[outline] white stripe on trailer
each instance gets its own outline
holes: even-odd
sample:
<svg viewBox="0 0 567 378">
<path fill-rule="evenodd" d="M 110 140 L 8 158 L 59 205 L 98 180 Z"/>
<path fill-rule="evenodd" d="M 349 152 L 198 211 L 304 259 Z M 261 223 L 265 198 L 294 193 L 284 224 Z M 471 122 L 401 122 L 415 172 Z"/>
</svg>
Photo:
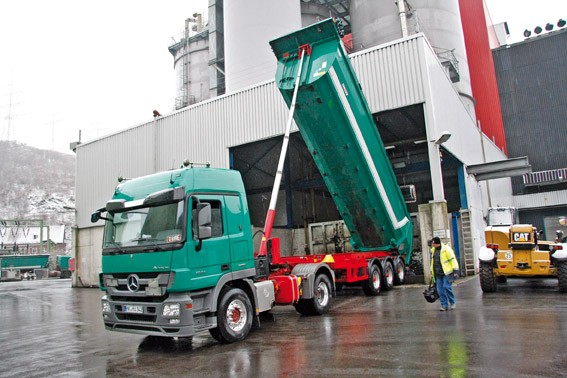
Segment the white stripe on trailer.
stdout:
<svg viewBox="0 0 567 378">
<path fill-rule="evenodd" d="M 384 203 L 391 222 L 396 230 L 408 223 L 409 219 L 405 217 L 400 221 L 398 221 L 381 180 L 376 168 L 369 150 L 363 137 L 359 126 L 336 73 L 335 69 L 331 66 L 329 73 L 335 89 L 339 95 L 340 100 L 346 112 L 352 128 L 355 134 L 364 156 L 369 167 L 376 186 Z"/>
</svg>

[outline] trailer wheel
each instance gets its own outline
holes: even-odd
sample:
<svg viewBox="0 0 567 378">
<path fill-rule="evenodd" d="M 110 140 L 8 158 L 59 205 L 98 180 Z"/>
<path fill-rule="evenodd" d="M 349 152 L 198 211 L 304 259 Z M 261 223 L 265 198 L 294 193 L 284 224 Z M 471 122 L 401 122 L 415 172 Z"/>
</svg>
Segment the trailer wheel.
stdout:
<svg viewBox="0 0 567 378">
<path fill-rule="evenodd" d="M 301 299 L 294 306 L 299 313 L 303 315 L 322 315 L 330 309 L 332 301 L 332 287 L 329 278 L 324 274 L 319 274 L 315 277 L 313 298 Z"/>
<path fill-rule="evenodd" d="M 237 288 L 225 289 L 221 292 L 217 315 L 218 333 L 220 337 L 220 341 L 224 343 L 230 343 L 242 340 L 248 335 L 251 329 L 253 315 L 251 302 L 245 292 Z M 215 335 L 216 331 L 210 330 L 211 335 L 216 339 Z"/>
<path fill-rule="evenodd" d="M 395 267 L 394 284 L 397 285 L 403 285 L 405 282 L 405 263 L 401 257 L 396 260 Z"/>
<path fill-rule="evenodd" d="M 480 263 L 480 282 L 482 291 L 486 293 L 497 292 L 497 281 L 496 277 L 494 273 L 494 266 L 490 263 Z"/>
<path fill-rule="evenodd" d="M 561 262 L 557 262 L 557 269 L 558 279 L 559 291 L 563 293 L 567 293 L 567 261 L 559 261 Z"/>
<path fill-rule="evenodd" d="M 381 273 L 379 267 L 374 263 L 370 268 L 369 275 L 368 279 L 364 282 L 362 287 L 364 292 L 367 296 L 374 296 L 378 295 L 381 291 L 382 285 L 382 280 Z"/>
<path fill-rule="evenodd" d="M 392 289 L 394 285 L 394 269 L 393 265 L 391 261 L 386 261 L 385 265 L 384 266 L 384 290 L 388 291 Z"/>
</svg>

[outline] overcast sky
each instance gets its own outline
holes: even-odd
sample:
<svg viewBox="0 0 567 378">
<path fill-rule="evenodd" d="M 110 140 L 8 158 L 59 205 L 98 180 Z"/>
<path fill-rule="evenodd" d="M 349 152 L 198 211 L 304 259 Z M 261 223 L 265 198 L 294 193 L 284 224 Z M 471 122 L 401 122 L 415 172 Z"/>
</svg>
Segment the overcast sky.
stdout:
<svg viewBox="0 0 567 378">
<path fill-rule="evenodd" d="M 175 94 L 173 59 L 167 48 L 183 31 L 185 19 L 196 12 L 207 14 L 208 0 L 171 0 L 156 2 L 133 0 L 108 0 L 88 1 L 66 0 L 2 0 L 0 4 L 0 140 L 10 139 L 36 147 L 69 153 L 69 143 L 77 140 L 82 129 L 82 140 L 86 141 L 146 122 L 151 120 L 154 108 L 165 114 L 173 111 Z M 555 24 L 559 18 L 567 19 L 567 0 L 486 0 L 494 24 L 508 20 L 511 42 L 521 41 L 523 31 L 548 22 Z"/>
</svg>

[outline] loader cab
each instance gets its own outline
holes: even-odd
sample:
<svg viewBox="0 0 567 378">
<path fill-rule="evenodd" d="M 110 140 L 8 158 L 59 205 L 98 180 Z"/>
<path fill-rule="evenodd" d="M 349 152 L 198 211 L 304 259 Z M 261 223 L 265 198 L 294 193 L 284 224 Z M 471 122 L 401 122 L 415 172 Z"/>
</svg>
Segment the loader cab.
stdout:
<svg viewBox="0 0 567 378">
<path fill-rule="evenodd" d="M 488 208 L 486 220 L 488 226 L 508 226 L 519 223 L 519 217 L 517 209 L 512 207 L 494 207 L 494 208 Z"/>
</svg>

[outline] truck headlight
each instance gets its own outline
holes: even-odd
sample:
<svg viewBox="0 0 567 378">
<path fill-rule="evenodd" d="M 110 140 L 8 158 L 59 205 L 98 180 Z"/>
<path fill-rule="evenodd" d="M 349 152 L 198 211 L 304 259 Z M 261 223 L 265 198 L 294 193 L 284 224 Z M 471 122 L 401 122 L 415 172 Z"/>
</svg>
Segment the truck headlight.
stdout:
<svg viewBox="0 0 567 378">
<path fill-rule="evenodd" d="M 102 312 L 105 313 L 110 313 L 111 311 L 110 303 L 106 301 L 102 301 Z"/>
<path fill-rule="evenodd" d="M 171 317 L 172 316 L 179 316 L 180 314 L 180 306 L 179 302 L 174 304 L 164 304 L 162 312 L 162 315 L 165 316 Z"/>
</svg>

